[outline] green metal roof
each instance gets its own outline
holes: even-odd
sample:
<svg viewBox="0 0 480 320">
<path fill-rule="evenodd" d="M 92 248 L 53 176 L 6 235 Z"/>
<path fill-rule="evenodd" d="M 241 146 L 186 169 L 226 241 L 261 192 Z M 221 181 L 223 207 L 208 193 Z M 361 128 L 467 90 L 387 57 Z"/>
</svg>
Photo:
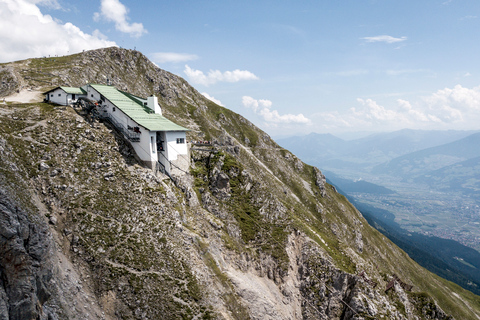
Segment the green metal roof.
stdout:
<svg viewBox="0 0 480 320">
<path fill-rule="evenodd" d="M 86 93 L 86 91 L 85 90 L 81 88 L 69 87 L 64 86 L 60 86 L 52 89 L 43 93 L 44 94 L 50 93 L 51 92 L 55 90 L 60 88 L 61 89 L 67 93 L 70 94 L 81 94 L 85 95 Z"/>
<path fill-rule="evenodd" d="M 60 88 L 66 92 L 66 93 L 71 94 L 86 94 L 86 91 L 81 88 L 67 87 L 61 86 L 58 88 Z"/>
<path fill-rule="evenodd" d="M 151 109 L 143 105 L 141 101 L 137 100 L 133 95 L 121 91 L 112 86 L 93 84 L 89 85 L 97 91 L 133 120 L 140 125 L 151 131 L 189 131 L 189 130 L 179 125 L 178 125 L 159 114 L 155 114 Z"/>
</svg>

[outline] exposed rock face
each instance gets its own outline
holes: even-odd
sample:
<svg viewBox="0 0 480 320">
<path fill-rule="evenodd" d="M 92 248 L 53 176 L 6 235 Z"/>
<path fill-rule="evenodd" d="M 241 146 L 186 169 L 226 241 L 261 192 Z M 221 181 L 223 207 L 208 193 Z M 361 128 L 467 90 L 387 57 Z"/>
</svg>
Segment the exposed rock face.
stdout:
<svg viewBox="0 0 480 320">
<path fill-rule="evenodd" d="M 0 66 L 0 76 L 1 80 L 0 85 L 0 96 L 7 96 L 14 93 L 16 90 L 20 90 L 22 86 L 23 81 L 21 80 L 21 76 L 16 72 L 14 68 L 7 66 Z"/>
<path fill-rule="evenodd" d="M 47 263 L 47 256 L 51 249 L 51 239 L 48 235 L 48 227 L 37 219 L 34 223 L 26 212 L 12 203 L 3 189 L 0 189 L 0 253 L 0 297 L 2 297 L 0 304 L 0 319 L 48 319 L 50 312 L 42 307 L 49 298 L 51 294 L 49 290 L 52 272 Z"/>
<path fill-rule="evenodd" d="M 326 195 L 326 187 L 325 189 L 326 183 L 326 179 L 325 177 L 318 168 L 314 168 L 315 172 L 315 183 L 316 185 L 320 190 L 322 197 L 325 197 Z"/>
<path fill-rule="evenodd" d="M 88 288 L 81 285 L 81 277 L 67 258 L 57 251 L 57 245 L 44 218 L 27 212 L 15 204 L 6 190 L 0 187 L 0 319 L 17 320 L 33 319 L 44 320 L 71 319 L 97 319 L 104 318 L 96 300 L 90 299 L 91 292 Z"/>
<path fill-rule="evenodd" d="M 0 319 L 326 319 L 447 319 L 440 306 L 461 319 L 480 319 L 476 298 L 431 275 L 412 261 L 405 254 L 367 224 L 359 212 L 329 185 L 321 171 L 304 163 L 278 145 L 246 119 L 205 99 L 182 79 L 156 67 L 137 51 L 109 48 L 61 58 L 54 62 L 47 59 L 21 62 L 22 69 L 41 64 L 44 75 L 54 85 L 82 85 L 85 81 L 105 83 L 107 78 L 120 89 L 142 96 L 155 92 L 161 97 L 164 113 L 190 129 L 189 140 L 208 140 L 213 142 L 211 148 L 192 151 L 191 175 L 171 179 L 138 166 L 128 143 L 108 125 L 96 122 L 89 124 L 71 108 L 59 108 L 49 105 L 5 105 L 0 107 L 0 183 L 10 194 L 0 191 Z M 407 292 L 399 285 L 385 293 L 385 287 L 393 273 L 413 285 L 415 292 Z M 40 85 L 31 79 L 22 79 L 22 86 Z M 11 72 L 21 78 L 18 69 Z"/>
</svg>

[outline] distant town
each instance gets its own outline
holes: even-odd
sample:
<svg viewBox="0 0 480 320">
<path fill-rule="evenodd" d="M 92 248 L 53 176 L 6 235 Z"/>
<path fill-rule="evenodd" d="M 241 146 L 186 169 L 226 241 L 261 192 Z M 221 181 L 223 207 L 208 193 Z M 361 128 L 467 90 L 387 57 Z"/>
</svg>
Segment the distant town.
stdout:
<svg viewBox="0 0 480 320">
<path fill-rule="evenodd" d="M 409 193 L 404 190 L 400 195 L 400 193 L 384 195 L 365 193 L 354 193 L 350 195 L 358 201 L 361 201 L 372 205 L 379 208 L 387 210 L 395 215 L 395 220 L 403 229 L 413 232 L 417 232 L 425 235 L 434 236 L 441 238 L 454 240 L 464 245 L 480 251 L 480 202 L 476 199 L 463 195 L 449 193 L 427 192 L 420 192 L 420 190 L 414 190 Z"/>
</svg>

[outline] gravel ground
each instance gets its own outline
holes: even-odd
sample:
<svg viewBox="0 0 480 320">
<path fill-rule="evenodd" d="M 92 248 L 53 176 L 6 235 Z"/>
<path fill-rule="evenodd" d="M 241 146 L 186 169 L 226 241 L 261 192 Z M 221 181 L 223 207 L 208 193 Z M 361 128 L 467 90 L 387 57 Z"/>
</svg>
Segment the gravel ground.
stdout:
<svg viewBox="0 0 480 320">
<path fill-rule="evenodd" d="M 22 90 L 20 92 L 1 99 L 1 103 L 10 102 L 28 103 L 33 102 L 41 102 L 43 99 L 42 92 L 38 91 L 28 90 Z"/>
</svg>

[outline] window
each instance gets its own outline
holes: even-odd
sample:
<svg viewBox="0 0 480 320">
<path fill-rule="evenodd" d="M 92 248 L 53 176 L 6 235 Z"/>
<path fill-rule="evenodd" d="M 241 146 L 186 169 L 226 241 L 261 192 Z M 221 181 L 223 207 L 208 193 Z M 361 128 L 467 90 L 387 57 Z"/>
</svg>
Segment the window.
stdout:
<svg viewBox="0 0 480 320">
<path fill-rule="evenodd" d="M 61 93 L 59 93 L 58 95 L 60 98 L 61 94 Z"/>
<path fill-rule="evenodd" d="M 49 96 L 54 97 L 54 95 L 52 94 Z"/>
<path fill-rule="evenodd" d="M 151 137 L 151 143 L 152 153 L 155 153 L 155 148 L 154 137 Z"/>
<path fill-rule="evenodd" d="M 177 144 L 184 144 L 185 142 L 185 138 L 177 138 L 176 141 Z"/>
<path fill-rule="evenodd" d="M 114 106 L 113 108 L 113 112 L 115 112 L 116 108 Z"/>
<path fill-rule="evenodd" d="M 91 95 L 92 99 L 94 96 L 92 93 Z"/>
</svg>

